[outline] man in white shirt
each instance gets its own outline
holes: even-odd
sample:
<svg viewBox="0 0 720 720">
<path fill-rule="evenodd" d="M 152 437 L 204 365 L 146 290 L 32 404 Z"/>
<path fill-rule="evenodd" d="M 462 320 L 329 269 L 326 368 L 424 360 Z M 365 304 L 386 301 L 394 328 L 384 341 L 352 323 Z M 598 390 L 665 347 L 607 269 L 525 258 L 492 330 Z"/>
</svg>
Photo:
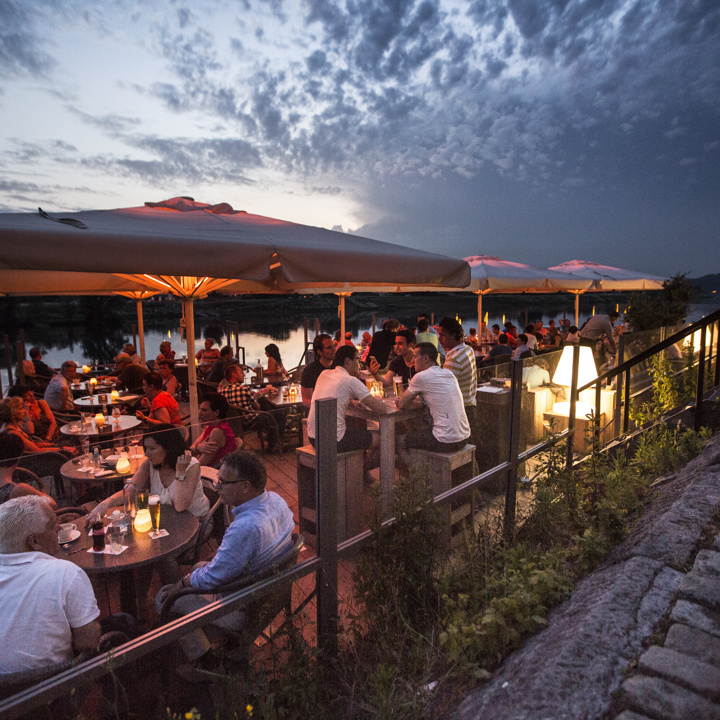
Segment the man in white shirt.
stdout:
<svg viewBox="0 0 720 720">
<path fill-rule="evenodd" d="M 346 417 L 347 410 L 351 403 L 362 403 L 370 409 L 381 414 L 386 412 L 385 404 L 381 399 L 372 395 L 365 384 L 359 380 L 359 364 L 356 347 L 346 345 L 338 348 L 335 354 L 335 367 L 319 375 L 313 392 L 308 420 L 308 440 L 315 447 L 315 423 L 316 401 L 331 398 L 337 398 L 337 452 L 345 452 L 359 449 L 368 450 L 372 443 L 372 433 L 367 429 L 365 421 L 360 424 L 347 424 Z"/>
<path fill-rule="evenodd" d="M 71 659 L 79 653 L 96 649 L 100 638 L 99 611 L 91 584 L 84 571 L 69 561 L 53 557 L 59 551 L 56 516 L 44 499 L 32 495 L 10 500 L 0 506 L 0 616 L 4 619 L 0 626 L 0 673 L 13 673 L 52 666 Z"/>
<path fill-rule="evenodd" d="M 406 392 L 396 400 L 398 407 L 404 409 L 411 406 L 416 397 L 420 397 L 429 410 L 434 425 L 409 432 L 399 439 L 398 455 L 406 467 L 411 463 L 407 449 L 419 448 L 437 452 L 452 452 L 462 449 L 470 438 L 470 429 L 459 385 L 453 373 L 446 369 L 437 366 L 437 349 L 430 343 L 419 343 L 414 350 L 416 374 L 411 380 Z"/>
</svg>

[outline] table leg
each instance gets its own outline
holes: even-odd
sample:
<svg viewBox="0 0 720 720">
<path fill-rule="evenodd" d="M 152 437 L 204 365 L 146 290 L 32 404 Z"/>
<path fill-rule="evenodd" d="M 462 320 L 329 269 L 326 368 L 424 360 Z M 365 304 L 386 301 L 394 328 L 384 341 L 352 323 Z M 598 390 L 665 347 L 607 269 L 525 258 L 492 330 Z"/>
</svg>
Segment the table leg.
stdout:
<svg viewBox="0 0 720 720">
<path fill-rule="evenodd" d="M 395 479 L 395 423 L 392 421 L 387 421 L 379 420 L 380 434 L 380 487 L 381 513 L 384 518 L 389 515 Z"/>
<path fill-rule="evenodd" d="M 137 619 L 137 590 L 136 575 L 135 571 L 131 569 L 122 571 L 119 578 L 120 582 L 120 602 L 121 610 L 130 614 L 133 618 Z"/>
</svg>

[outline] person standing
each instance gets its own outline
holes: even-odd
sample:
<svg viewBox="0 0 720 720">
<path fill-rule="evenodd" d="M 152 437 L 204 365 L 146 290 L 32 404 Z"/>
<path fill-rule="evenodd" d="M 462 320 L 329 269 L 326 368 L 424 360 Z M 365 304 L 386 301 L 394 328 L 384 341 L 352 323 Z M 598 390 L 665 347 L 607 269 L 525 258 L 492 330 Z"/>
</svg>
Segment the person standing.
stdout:
<svg viewBox="0 0 720 720">
<path fill-rule="evenodd" d="M 386 368 L 391 352 L 394 347 L 396 334 L 400 324 L 397 319 L 391 318 L 382 323 L 382 329 L 374 334 L 367 358 L 368 362 L 372 362 L 371 358 L 375 358 L 381 368 Z"/>
<path fill-rule="evenodd" d="M 595 348 L 598 339 L 605 335 L 608 347 L 611 353 L 615 355 L 616 349 L 613 330 L 613 323 L 619 318 L 619 312 L 613 311 L 606 315 L 600 314 L 592 316 L 584 325 L 579 334 L 580 344 Z"/>
<path fill-rule="evenodd" d="M 386 375 L 378 379 L 377 374 L 380 369 L 380 365 L 377 361 L 370 363 L 370 371 L 374 378 L 381 381 L 385 387 L 392 387 L 396 377 L 401 377 L 403 385 L 407 385 L 412 377 L 415 373 L 413 350 L 416 344 L 415 335 L 411 330 L 399 330 L 396 336 L 396 340 L 394 349 L 396 357 L 391 362 Z"/>
</svg>

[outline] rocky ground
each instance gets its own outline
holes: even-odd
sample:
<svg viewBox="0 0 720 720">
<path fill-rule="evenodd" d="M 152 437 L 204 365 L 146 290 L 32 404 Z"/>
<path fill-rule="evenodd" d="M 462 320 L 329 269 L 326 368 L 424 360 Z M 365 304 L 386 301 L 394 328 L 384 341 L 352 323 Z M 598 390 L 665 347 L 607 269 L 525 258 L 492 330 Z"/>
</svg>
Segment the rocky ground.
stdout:
<svg viewBox="0 0 720 720">
<path fill-rule="evenodd" d="M 702 454 L 677 473 L 658 480 L 654 502 L 627 538 L 598 569 L 578 583 L 570 599 L 550 613 L 548 628 L 532 638 L 503 664 L 492 679 L 467 697 L 452 716 L 454 720 L 564 720 L 672 720 L 720 718 L 720 438 L 718 434 L 705 447 Z"/>
</svg>

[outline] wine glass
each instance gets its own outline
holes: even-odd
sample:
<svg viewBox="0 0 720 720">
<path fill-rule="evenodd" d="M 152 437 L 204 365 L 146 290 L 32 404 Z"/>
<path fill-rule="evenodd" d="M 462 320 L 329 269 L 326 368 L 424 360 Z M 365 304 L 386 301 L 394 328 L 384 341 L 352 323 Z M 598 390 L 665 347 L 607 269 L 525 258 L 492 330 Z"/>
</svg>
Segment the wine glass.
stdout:
<svg viewBox="0 0 720 720">
<path fill-rule="evenodd" d="M 120 420 L 121 413 L 119 405 L 115 404 L 113 404 L 112 411 L 113 421 L 119 424 Z"/>
<path fill-rule="evenodd" d="M 134 433 L 130 435 L 130 441 L 133 446 L 134 450 L 133 458 L 138 458 L 142 456 L 137 452 L 137 447 L 140 442 L 142 438 L 142 433 Z"/>
<path fill-rule="evenodd" d="M 90 443 L 90 439 L 88 435 L 83 435 L 81 438 L 81 447 L 83 454 L 82 463 L 80 468 L 83 472 L 87 472 L 91 467 L 89 461 Z"/>
</svg>

